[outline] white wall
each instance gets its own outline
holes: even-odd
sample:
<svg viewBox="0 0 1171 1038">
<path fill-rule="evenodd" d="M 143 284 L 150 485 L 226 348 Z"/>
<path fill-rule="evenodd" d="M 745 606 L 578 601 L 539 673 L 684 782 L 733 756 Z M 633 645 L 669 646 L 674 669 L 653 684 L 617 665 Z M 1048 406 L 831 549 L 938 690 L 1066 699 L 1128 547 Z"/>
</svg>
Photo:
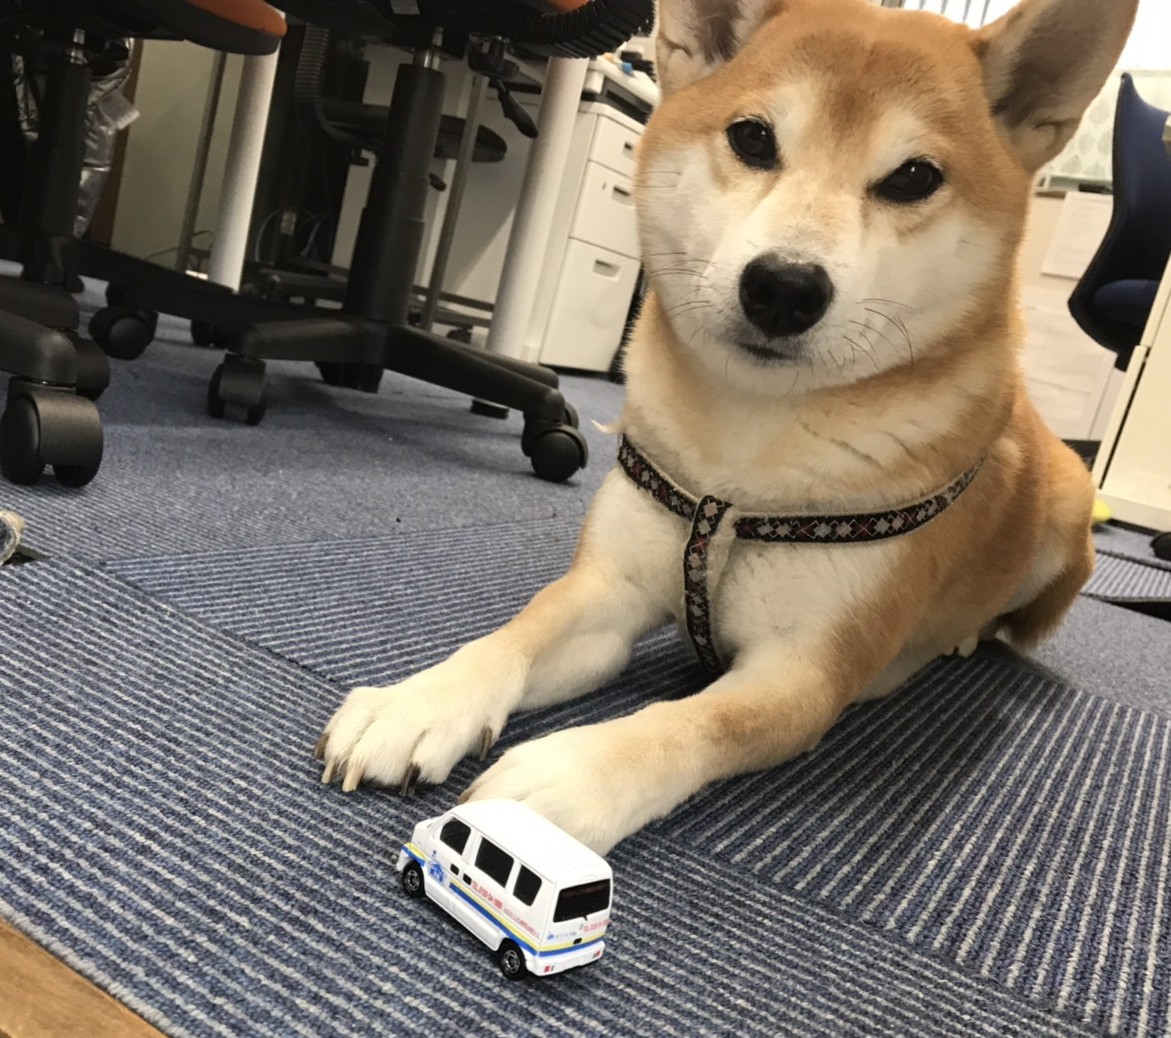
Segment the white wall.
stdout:
<svg viewBox="0 0 1171 1038">
<path fill-rule="evenodd" d="M 142 114 L 129 128 L 111 245 L 136 256 L 151 256 L 177 247 L 193 165 L 197 136 L 201 125 L 214 54 L 210 50 L 185 42 L 144 40 L 134 103 Z M 212 230 L 219 205 L 226 149 L 243 58 L 228 56 L 213 141 L 196 230 Z M 211 241 L 207 234 L 196 240 L 201 247 Z M 174 256 L 155 256 L 163 264 Z"/>
</svg>

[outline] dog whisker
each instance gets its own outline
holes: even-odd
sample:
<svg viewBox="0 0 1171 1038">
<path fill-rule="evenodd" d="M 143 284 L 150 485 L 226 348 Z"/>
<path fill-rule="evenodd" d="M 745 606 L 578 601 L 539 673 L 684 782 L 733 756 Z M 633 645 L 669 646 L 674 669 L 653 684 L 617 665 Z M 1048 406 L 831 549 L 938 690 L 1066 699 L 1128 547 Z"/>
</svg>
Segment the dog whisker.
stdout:
<svg viewBox="0 0 1171 1038">
<path fill-rule="evenodd" d="M 861 300 L 862 304 L 869 303 L 888 304 L 905 308 L 911 310 L 917 310 L 917 308 L 907 303 L 879 297 L 869 297 Z"/>
<path fill-rule="evenodd" d="M 895 317 L 879 310 L 868 307 L 863 307 L 869 312 L 889 322 L 898 328 L 905 341 L 910 357 L 911 368 L 914 368 L 915 358 L 914 348 L 910 334 L 905 324 L 901 318 Z M 884 333 L 880 333 L 889 342 L 893 348 L 894 344 Z M 878 328 L 873 330 L 878 332 Z"/>
<path fill-rule="evenodd" d="M 870 326 L 868 322 L 864 321 L 850 320 L 848 323 L 861 327 L 863 336 L 869 344 L 873 347 L 874 343 L 867 337 L 867 333 L 872 333 L 880 336 L 892 349 L 896 349 L 896 345 L 885 332 L 878 328 Z"/>
<path fill-rule="evenodd" d="M 677 316 L 703 309 L 710 309 L 712 304 L 706 300 L 692 299 L 681 302 L 665 310 L 666 315 L 670 317 Z"/>
<path fill-rule="evenodd" d="M 843 332 L 843 338 L 849 343 L 862 351 L 871 361 L 874 366 L 876 371 L 880 370 L 878 363 L 871 352 L 863 347 L 847 334 Z"/>
</svg>

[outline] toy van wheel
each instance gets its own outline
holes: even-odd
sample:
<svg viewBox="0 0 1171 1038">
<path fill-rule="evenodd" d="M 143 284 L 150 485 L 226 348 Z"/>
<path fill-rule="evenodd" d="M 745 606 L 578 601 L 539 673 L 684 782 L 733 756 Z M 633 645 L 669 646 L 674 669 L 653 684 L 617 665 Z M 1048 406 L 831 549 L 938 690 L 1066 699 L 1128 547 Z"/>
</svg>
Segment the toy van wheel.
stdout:
<svg viewBox="0 0 1171 1038">
<path fill-rule="evenodd" d="M 424 878 L 420 866 L 415 862 L 410 862 L 404 868 L 401 875 L 402 886 L 407 895 L 414 898 L 422 897 L 424 890 Z"/>
<path fill-rule="evenodd" d="M 524 957 L 520 949 L 516 943 L 510 940 L 505 940 L 500 946 L 496 953 L 497 962 L 504 976 L 510 980 L 519 980 L 524 978 L 527 973 Z"/>
</svg>

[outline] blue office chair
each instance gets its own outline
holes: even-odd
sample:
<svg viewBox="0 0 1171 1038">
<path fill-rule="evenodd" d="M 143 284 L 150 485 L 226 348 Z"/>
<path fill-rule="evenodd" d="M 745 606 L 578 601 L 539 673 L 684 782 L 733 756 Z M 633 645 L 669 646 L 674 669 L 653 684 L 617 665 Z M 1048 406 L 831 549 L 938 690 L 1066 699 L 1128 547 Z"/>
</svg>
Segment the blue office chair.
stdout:
<svg viewBox="0 0 1171 1038">
<path fill-rule="evenodd" d="M 1163 143 L 1163 131 L 1169 114 L 1142 101 L 1130 74 L 1123 74 L 1116 109 L 1113 144 L 1113 213 L 1105 237 L 1070 298 L 1069 310 L 1083 331 L 1100 344 L 1116 353 L 1115 367 L 1124 371 L 1142 334 L 1171 251 L 1171 162 Z"/>
</svg>

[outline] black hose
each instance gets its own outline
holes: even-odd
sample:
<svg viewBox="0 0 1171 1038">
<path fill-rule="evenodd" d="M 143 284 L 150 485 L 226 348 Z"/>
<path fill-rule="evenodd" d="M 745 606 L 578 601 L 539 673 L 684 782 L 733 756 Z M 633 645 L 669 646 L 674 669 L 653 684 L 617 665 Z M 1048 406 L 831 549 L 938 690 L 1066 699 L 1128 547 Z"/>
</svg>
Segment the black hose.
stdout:
<svg viewBox="0 0 1171 1038">
<path fill-rule="evenodd" d="M 294 80 L 293 105 L 298 122 L 307 132 L 319 134 L 347 147 L 357 149 L 361 147 L 361 141 L 355 136 L 337 128 L 326 117 L 322 108 L 322 83 L 331 40 L 330 29 L 314 25 L 306 25 L 299 53 Z"/>
</svg>

